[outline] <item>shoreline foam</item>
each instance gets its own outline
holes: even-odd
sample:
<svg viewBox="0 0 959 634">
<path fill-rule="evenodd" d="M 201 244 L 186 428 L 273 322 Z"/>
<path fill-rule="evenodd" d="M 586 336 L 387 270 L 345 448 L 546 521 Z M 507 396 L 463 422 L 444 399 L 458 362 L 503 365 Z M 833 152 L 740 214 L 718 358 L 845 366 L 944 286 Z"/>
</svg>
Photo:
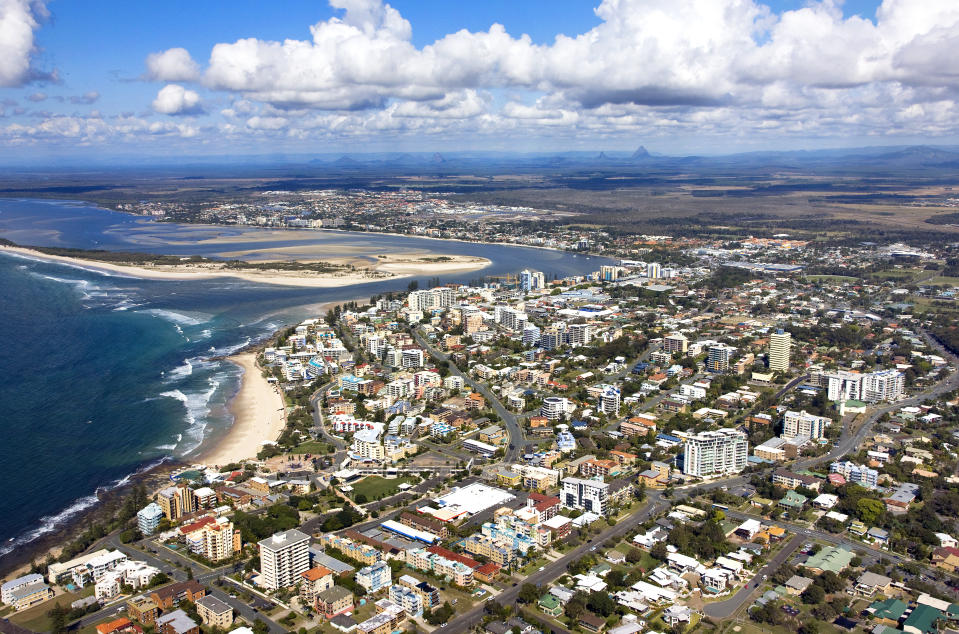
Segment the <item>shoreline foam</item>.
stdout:
<svg viewBox="0 0 959 634">
<path fill-rule="evenodd" d="M 239 391 L 230 399 L 229 408 L 235 419 L 223 436 L 196 457 L 195 461 L 213 466 L 220 466 L 246 459 L 254 459 L 265 443 L 276 441 L 286 426 L 285 403 L 277 385 L 269 382 L 262 375 L 262 371 L 256 362 L 257 353 L 251 351 L 236 354 L 225 359 L 243 369 Z"/>
</svg>

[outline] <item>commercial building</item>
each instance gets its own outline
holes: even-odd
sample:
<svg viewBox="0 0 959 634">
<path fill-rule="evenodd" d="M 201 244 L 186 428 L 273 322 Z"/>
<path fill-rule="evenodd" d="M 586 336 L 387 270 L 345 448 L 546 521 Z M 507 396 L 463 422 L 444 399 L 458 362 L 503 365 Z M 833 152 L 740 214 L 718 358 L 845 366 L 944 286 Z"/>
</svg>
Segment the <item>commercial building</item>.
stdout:
<svg viewBox="0 0 959 634">
<path fill-rule="evenodd" d="M 769 369 L 773 371 L 785 372 L 789 370 L 791 346 L 791 334 L 779 328 L 776 332 L 771 334 L 769 338 L 769 350 L 768 355 Z"/>
<path fill-rule="evenodd" d="M 609 485 L 600 481 L 575 478 L 563 478 L 562 483 L 562 490 L 560 497 L 563 507 L 581 509 L 603 515 L 608 511 L 609 495 Z"/>
<path fill-rule="evenodd" d="M 277 533 L 271 537 L 258 543 L 261 561 L 261 574 L 258 584 L 272 590 L 293 586 L 300 579 L 300 575 L 309 568 L 309 536 L 295 529 Z"/>
<path fill-rule="evenodd" d="M 746 468 L 748 453 L 748 441 L 745 434 L 733 429 L 726 428 L 703 432 L 686 438 L 683 465 L 683 474 L 702 478 L 741 472 Z"/>
</svg>

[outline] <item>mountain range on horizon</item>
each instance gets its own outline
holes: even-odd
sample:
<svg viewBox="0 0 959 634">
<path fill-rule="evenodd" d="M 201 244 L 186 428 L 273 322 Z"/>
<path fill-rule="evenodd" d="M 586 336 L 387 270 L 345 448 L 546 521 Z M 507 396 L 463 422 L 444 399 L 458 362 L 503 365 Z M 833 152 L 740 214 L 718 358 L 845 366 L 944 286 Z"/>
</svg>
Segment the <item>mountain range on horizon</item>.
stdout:
<svg viewBox="0 0 959 634">
<path fill-rule="evenodd" d="M 303 167 L 310 168 L 332 168 L 345 171 L 381 168 L 445 172 L 466 169 L 569 170 L 628 171 L 638 169 L 653 171 L 680 169 L 703 170 L 756 168 L 761 170 L 830 168 L 839 169 L 907 169 L 959 169 L 959 146 L 914 145 L 894 146 L 877 146 L 808 150 L 766 150 L 718 155 L 673 155 L 650 151 L 642 144 L 634 152 L 610 150 L 595 151 L 535 152 L 454 151 L 448 152 L 372 152 L 207 156 L 181 157 L 175 163 L 177 168 L 196 166 L 239 166 L 271 169 Z M 140 156 L 118 159 L 104 158 L 85 162 L 80 166 L 65 160 L 58 164 L 44 161 L 45 171 L 70 171 L 114 168 L 118 170 L 132 169 L 167 168 L 174 164 L 169 157 Z M 31 172 L 31 166 L 20 164 L 14 171 Z"/>
</svg>

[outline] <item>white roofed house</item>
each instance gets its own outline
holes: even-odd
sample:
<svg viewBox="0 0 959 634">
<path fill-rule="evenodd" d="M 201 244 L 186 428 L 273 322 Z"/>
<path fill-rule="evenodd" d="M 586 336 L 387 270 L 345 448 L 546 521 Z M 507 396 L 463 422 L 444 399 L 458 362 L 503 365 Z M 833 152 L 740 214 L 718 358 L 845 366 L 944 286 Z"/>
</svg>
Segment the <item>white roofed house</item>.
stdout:
<svg viewBox="0 0 959 634">
<path fill-rule="evenodd" d="M 662 618 L 665 623 L 671 627 L 684 623 L 689 623 L 692 616 L 692 611 L 688 606 L 671 605 L 662 613 Z"/>
<path fill-rule="evenodd" d="M 680 553 L 669 553 L 667 556 L 667 563 L 670 569 L 674 570 L 681 574 L 688 572 L 702 572 L 706 569 L 699 561 L 692 557 L 687 556 Z"/>
<path fill-rule="evenodd" d="M 945 547 L 950 547 L 954 548 L 959 547 L 959 542 L 955 538 L 948 534 L 944 533 L 936 533 L 936 536 L 940 543 L 940 546 Z"/>
<path fill-rule="evenodd" d="M 681 576 L 678 572 L 669 569 L 664 566 L 661 566 L 653 571 L 648 577 L 648 580 L 663 587 L 668 587 L 678 591 L 682 591 L 686 589 L 688 585 L 688 581 Z"/>
<path fill-rule="evenodd" d="M 740 526 L 735 529 L 736 534 L 750 541 L 762 530 L 762 526 L 759 520 L 753 519 L 746 519 Z"/>
<path fill-rule="evenodd" d="M 838 502 L 838 495 L 822 493 L 812 500 L 812 504 L 816 507 L 825 510 L 832 509 Z"/>
<path fill-rule="evenodd" d="M 643 581 L 637 581 L 631 588 L 639 594 L 639 599 L 645 603 L 650 603 L 659 604 L 676 601 L 678 593 L 672 590 L 666 588 L 662 588 Z"/>
<path fill-rule="evenodd" d="M 723 556 L 721 556 L 716 558 L 715 562 L 716 566 L 728 571 L 732 574 L 738 577 L 742 575 L 744 568 L 744 566 L 742 562 Z"/>
<path fill-rule="evenodd" d="M 705 591 L 713 594 L 717 594 L 726 590 L 731 574 L 729 571 L 722 568 L 713 568 L 705 571 L 699 580 Z"/>
</svg>

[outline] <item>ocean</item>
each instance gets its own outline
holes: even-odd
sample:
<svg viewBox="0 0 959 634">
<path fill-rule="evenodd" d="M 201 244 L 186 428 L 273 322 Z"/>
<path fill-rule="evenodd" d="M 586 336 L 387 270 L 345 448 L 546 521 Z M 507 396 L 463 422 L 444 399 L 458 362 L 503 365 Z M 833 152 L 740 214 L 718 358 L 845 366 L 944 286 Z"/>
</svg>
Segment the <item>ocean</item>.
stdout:
<svg viewBox="0 0 959 634">
<path fill-rule="evenodd" d="M 280 287 L 229 279 L 181 282 L 139 279 L 35 259 L 0 254 L 0 324 L 4 341 L 0 349 L 0 409 L 5 441 L 0 446 L 0 477 L 15 494 L 0 497 L 0 566 L 4 555 L 52 531 L 97 502 L 96 492 L 121 486 L 135 473 L 172 457 L 188 462 L 202 444 L 223 434 L 233 421 L 227 406 L 239 387 L 240 370 L 228 362 L 210 360 L 266 338 L 280 328 L 317 314 L 319 304 L 368 297 L 372 294 L 405 289 L 409 279 L 327 289 Z M 209 228 L 153 222 L 71 201 L 0 200 L 0 236 L 22 244 L 217 256 L 224 251 L 250 245 L 230 240 L 249 236 L 250 229 Z M 429 248 L 438 253 L 487 256 L 494 264 L 482 271 L 440 277 L 442 282 L 464 282 L 486 275 L 500 275 L 531 267 L 560 276 L 596 270 L 608 260 L 535 249 L 341 232 L 313 232 L 297 238 L 297 245 L 316 243 L 327 255 L 391 252 Z M 265 232 L 257 243 L 257 249 L 288 246 L 289 240 L 271 242 Z"/>
</svg>

